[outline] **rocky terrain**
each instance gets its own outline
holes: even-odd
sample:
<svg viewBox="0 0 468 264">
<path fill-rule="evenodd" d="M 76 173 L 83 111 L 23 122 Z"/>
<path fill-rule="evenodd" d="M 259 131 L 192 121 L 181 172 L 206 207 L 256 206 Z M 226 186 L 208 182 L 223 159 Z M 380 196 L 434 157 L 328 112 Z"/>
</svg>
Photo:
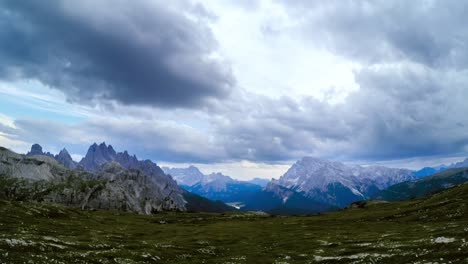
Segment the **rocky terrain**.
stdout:
<svg viewBox="0 0 468 264">
<path fill-rule="evenodd" d="M 109 210 L 86 211 L 55 205 L 0 200 L 0 260 L 4 263 L 163 263 L 281 263 L 285 264 L 306 263 L 466 263 L 468 247 L 468 185 L 464 184 L 424 198 L 401 202 L 368 201 L 356 204 L 345 210 L 313 216 L 275 217 L 264 214 L 239 212 L 219 214 L 168 212 L 151 215 L 141 215 Z"/>
<path fill-rule="evenodd" d="M 210 211 L 210 206 L 214 205 L 216 211 L 232 210 L 232 208 L 190 195 L 176 184 L 172 178 L 164 173 L 157 165 L 148 160 L 140 161 L 126 152 L 116 154 L 111 147 L 104 144 L 99 145 L 95 144 L 91 146 L 85 158 L 77 165 L 78 169 L 69 169 L 59 162 L 60 158 L 70 156 L 63 151 L 58 155 L 41 154 L 42 150 L 35 145 L 27 155 L 19 155 L 4 148 L 0 149 L 0 166 L 1 190 L 5 199 L 14 200 L 47 202 L 58 203 L 73 207 L 78 207 L 84 209 L 116 209 L 144 214 L 170 210 L 183 211 L 188 210 L 196 210 L 202 206 L 205 210 Z M 101 150 L 109 150 L 105 152 Z"/>
<path fill-rule="evenodd" d="M 45 156 L 56 159 L 57 161 L 67 168 L 71 169 L 75 169 L 77 166 L 77 162 L 74 161 L 68 152 L 65 148 L 60 151 L 59 154 L 55 155 L 55 156 L 49 152 L 43 152 L 42 148 L 43 147 L 38 144 L 33 144 L 30 151 L 25 155 L 30 156 Z"/>
</svg>

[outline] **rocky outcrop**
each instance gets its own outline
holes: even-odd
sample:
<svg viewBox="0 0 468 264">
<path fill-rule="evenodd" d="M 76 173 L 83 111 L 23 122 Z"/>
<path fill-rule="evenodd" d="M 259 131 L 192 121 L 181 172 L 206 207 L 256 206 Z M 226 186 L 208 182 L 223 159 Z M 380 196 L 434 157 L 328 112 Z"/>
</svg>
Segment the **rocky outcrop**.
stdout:
<svg viewBox="0 0 468 264">
<path fill-rule="evenodd" d="M 31 146 L 31 150 L 25 155 L 31 156 L 36 155 L 41 155 L 51 157 L 53 158 L 55 156 L 49 152 L 43 152 L 42 146 L 38 144 L 34 144 Z"/>
<path fill-rule="evenodd" d="M 182 211 L 186 210 L 182 189 L 168 176 L 164 175 L 161 169 L 151 162 L 147 161 L 141 161 L 134 165 L 137 168 L 127 168 L 116 162 L 104 163 L 92 173 L 82 170 L 70 170 L 52 158 L 41 155 L 26 156 L 17 154 L 5 149 L 0 149 L 0 180 L 2 192 L 8 194 L 9 198 L 33 201 L 43 201 L 63 204 L 74 207 L 104 209 L 116 209 L 148 214 L 165 210 L 175 210 Z"/>
<path fill-rule="evenodd" d="M 89 147 L 86 156 L 78 163 L 81 167 L 88 171 L 96 171 L 104 164 L 115 160 L 116 153 L 112 146 L 107 146 L 104 142 L 99 145 L 95 143 Z"/>
<path fill-rule="evenodd" d="M 80 161 L 79 166 L 85 170 L 91 172 L 97 172 L 102 169 L 104 165 L 111 163 L 119 164 L 123 168 L 132 171 L 139 171 L 141 176 L 149 179 L 153 185 L 162 190 L 166 190 L 163 195 L 168 195 L 169 191 L 175 194 L 182 194 L 182 190 L 171 176 L 165 174 L 163 170 L 156 164 L 150 160 L 138 160 L 135 155 L 131 155 L 126 151 L 117 153 L 111 145 L 108 145 L 104 142 L 98 145 L 95 143 L 90 146 L 85 157 Z M 179 205 L 182 205 L 180 200 L 174 199 Z"/>
<path fill-rule="evenodd" d="M 97 186 L 83 202 L 81 208 L 93 208 L 110 209 L 114 208 L 133 211 L 140 213 L 150 214 L 155 212 L 171 210 L 185 210 L 185 202 L 182 194 L 182 190 L 166 182 L 162 182 L 153 176 L 144 174 L 140 170 L 127 169 L 115 162 L 105 163 L 96 175 L 96 180 L 104 183 L 100 186 Z"/>
<path fill-rule="evenodd" d="M 17 178 L 22 178 L 35 181 L 42 180 L 54 180 L 61 171 L 59 163 L 54 159 L 50 157 L 42 155 L 26 155 L 26 156 L 18 154 L 6 149 L 0 149 L 0 174 L 7 175 Z"/>
</svg>

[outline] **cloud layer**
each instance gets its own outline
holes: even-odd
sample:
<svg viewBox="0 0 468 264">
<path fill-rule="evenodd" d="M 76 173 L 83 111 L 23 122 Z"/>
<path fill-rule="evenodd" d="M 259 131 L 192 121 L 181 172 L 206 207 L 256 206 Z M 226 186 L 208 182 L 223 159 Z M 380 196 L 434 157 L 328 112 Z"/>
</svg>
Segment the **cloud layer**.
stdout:
<svg viewBox="0 0 468 264">
<path fill-rule="evenodd" d="M 134 104 L 170 107 L 192 107 L 200 104 L 210 98 L 221 98 L 227 96 L 235 82 L 228 66 L 215 56 L 217 43 L 205 22 L 210 18 L 201 5 L 192 5 L 184 1 L 176 1 L 172 4 L 150 1 L 139 1 L 130 3 L 125 1 L 57 1 L 47 0 L 38 2 L 34 1 L 1 1 L 0 6 L 0 61 L 0 76 L 4 79 L 36 79 L 53 88 L 62 90 L 71 101 L 82 103 L 95 103 L 100 101 L 113 100 L 129 105 Z M 188 11 L 180 12 L 181 8 Z"/>
<path fill-rule="evenodd" d="M 96 6 L 94 2 L 82 1 L 78 4 L 58 0 L 57 5 L 6 1 L 2 3 L 0 30 L 0 71 L 2 79 L 35 79 L 64 92 L 69 100 L 79 104 L 112 102 L 112 108 L 101 108 L 86 121 L 71 125 L 51 120 L 17 118 L 13 126 L 0 126 L 0 131 L 32 143 L 87 145 L 94 141 L 105 141 L 159 161 L 172 162 L 200 162 L 204 163 L 249 161 L 253 162 L 280 163 L 307 155 L 346 160 L 384 161 L 415 157 L 466 155 L 468 151 L 467 117 L 468 79 L 468 30 L 463 22 L 468 6 L 459 1 L 277 1 L 274 10 L 282 19 L 278 26 L 276 19 L 252 21 L 252 28 L 264 28 L 246 42 L 251 48 L 239 53 L 242 58 L 267 48 L 264 64 L 277 47 L 280 54 L 271 57 L 282 59 L 265 67 L 254 59 L 244 62 L 261 74 L 256 85 L 271 74 L 273 80 L 294 79 L 295 68 L 314 75 L 317 68 L 330 66 L 320 64 L 310 69 L 299 65 L 304 65 L 295 51 L 307 47 L 333 63 L 335 58 L 352 68 L 352 88 L 345 87 L 347 82 L 340 82 L 340 100 L 327 100 L 335 93 L 276 96 L 288 93 L 283 85 L 257 91 L 245 82 L 240 87 L 235 80 L 242 79 L 242 71 L 231 69 L 216 52 L 226 34 L 217 23 L 217 13 L 210 9 L 210 3 L 192 4 L 177 1 L 169 6 L 142 1 L 137 3 L 112 2 L 112 9 L 105 8 L 110 2 L 105 1 Z M 266 15 L 264 0 L 255 5 L 239 7 L 253 17 L 258 12 Z M 239 33 L 234 16 L 233 21 L 222 20 Z M 276 38 L 291 46 L 279 47 L 272 43 Z M 300 79 L 301 86 L 316 88 Z M 268 95 L 268 90 L 280 90 Z M 229 46 L 236 43 L 230 38 Z"/>
</svg>

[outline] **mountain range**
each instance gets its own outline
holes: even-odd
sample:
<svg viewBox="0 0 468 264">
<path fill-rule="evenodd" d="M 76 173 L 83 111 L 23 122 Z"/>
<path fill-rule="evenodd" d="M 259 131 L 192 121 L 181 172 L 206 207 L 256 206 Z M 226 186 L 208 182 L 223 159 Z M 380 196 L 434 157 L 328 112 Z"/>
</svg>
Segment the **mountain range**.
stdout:
<svg viewBox="0 0 468 264">
<path fill-rule="evenodd" d="M 467 168 L 468 166 L 468 158 L 467 158 L 462 161 L 453 163 L 449 165 L 447 165 L 443 164 L 438 166 L 432 167 L 425 167 L 419 170 L 414 172 L 417 176 L 421 177 L 425 177 L 451 169 L 463 168 Z"/>
<path fill-rule="evenodd" d="M 383 190 L 372 197 L 374 199 L 390 201 L 397 201 L 406 200 L 424 197 L 461 184 L 468 182 L 468 169 L 466 168 L 461 168 L 449 169 L 439 173 L 416 180 L 404 182 L 390 186 L 389 188 Z"/>
<path fill-rule="evenodd" d="M 387 189 L 400 184 L 411 183 L 429 175 L 452 168 L 468 166 L 468 160 L 447 166 L 429 167 L 418 171 L 380 166 L 370 166 L 348 165 L 339 162 L 309 157 L 304 157 L 291 166 L 289 170 L 277 180 L 273 179 L 263 186 L 249 187 L 248 182 L 238 181 L 219 173 L 205 175 L 193 165 L 187 168 L 163 168 L 166 173 L 172 175 L 181 186 L 185 189 L 211 199 L 218 199 L 236 206 L 246 211 L 255 210 L 281 214 L 294 214 L 315 213 L 343 208 L 354 202 L 378 197 Z M 447 183 L 443 187 L 451 184 Z"/>
<path fill-rule="evenodd" d="M 265 186 L 265 181 L 261 180 L 254 180 L 257 184 L 247 181 L 236 180 L 219 172 L 205 175 L 195 166 L 190 166 L 186 168 L 174 168 L 162 167 L 165 173 L 172 176 L 178 183 L 182 187 L 186 190 L 212 200 L 219 200 L 228 203 L 234 204 L 238 207 L 243 206 L 249 199 L 250 201 L 252 195 L 262 190 L 262 185 Z"/>
<path fill-rule="evenodd" d="M 225 211 L 234 210 L 225 203 L 247 211 L 263 211 L 275 214 L 303 214 L 323 212 L 346 207 L 353 202 L 371 199 L 400 200 L 416 198 L 465 182 L 468 178 L 464 170 L 456 169 L 468 167 L 468 159 L 447 166 L 427 167 L 417 171 L 379 166 L 347 165 L 343 163 L 310 157 L 305 157 L 297 161 L 278 179 L 269 180 L 256 178 L 250 181 L 241 181 L 219 173 L 203 174 L 195 165 L 184 168 L 161 168 L 150 160 L 141 160 L 125 151 L 117 153 L 111 145 L 93 143 L 80 162 L 73 161 L 67 150 L 63 149 L 56 155 L 43 151 L 40 145 L 34 144 L 26 155 L 20 155 L 5 149 L 1 150 L 0 176 L 8 176 L 6 181 L 21 189 L 29 190 L 28 199 L 49 201 L 87 208 L 121 209 L 147 214 L 164 210 L 195 211 L 199 210 L 214 211 Z M 47 192 L 38 192 L 42 188 Z"/>
<path fill-rule="evenodd" d="M 265 188 L 274 192 L 286 202 L 289 198 L 288 194 L 277 190 L 277 186 L 283 187 L 319 202 L 339 207 L 344 207 L 355 201 L 362 200 L 366 200 L 374 194 L 394 184 L 418 178 L 412 171 L 404 169 L 396 169 L 379 166 L 371 166 L 365 167 L 357 165 L 348 165 L 338 162 L 309 157 L 305 157 L 297 162 L 282 176 L 277 180 L 273 181 Z"/>
<path fill-rule="evenodd" d="M 211 199 L 238 204 L 242 210 L 259 210 L 268 212 L 297 213 L 310 213 L 328 211 L 345 207 L 352 202 L 368 199 L 382 190 L 394 184 L 420 178 L 410 170 L 388 168 L 381 166 L 370 166 L 366 167 L 355 165 L 346 165 L 342 163 L 309 157 L 305 157 L 297 162 L 282 176 L 277 180 L 270 181 L 264 186 L 253 184 L 249 182 L 238 181 L 219 173 L 204 175 L 194 165 L 187 168 L 162 168 L 166 173 L 171 175 L 185 189 Z"/>
</svg>

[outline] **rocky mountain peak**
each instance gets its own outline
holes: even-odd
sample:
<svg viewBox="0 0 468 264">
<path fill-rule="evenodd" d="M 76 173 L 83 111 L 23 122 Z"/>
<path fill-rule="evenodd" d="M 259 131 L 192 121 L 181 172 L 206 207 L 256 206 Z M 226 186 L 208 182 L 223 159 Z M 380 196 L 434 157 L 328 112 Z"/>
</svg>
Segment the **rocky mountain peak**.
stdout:
<svg viewBox="0 0 468 264">
<path fill-rule="evenodd" d="M 37 144 L 33 144 L 31 147 L 30 153 L 29 151 L 27 154 L 28 155 L 43 155 L 43 150 L 41 145 Z"/>
<path fill-rule="evenodd" d="M 308 156 L 306 156 L 299 160 L 299 162 L 306 163 L 318 163 L 322 164 L 326 163 L 330 163 L 330 161 L 316 157 Z"/>
<path fill-rule="evenodd" d="M 212 182 L 216 181 L 217 182 L 224 183 L 234 182 L 235 180 L 228 176 L 221 174 L 223 173 L 218 172 L 216 173 L 212 173 L 208 175 L 204 178 L 204 182 Z"/>
<path fill-rule="evenodd" d="M 58 155 L 60 156 L 64 155 L 68 155 L 69 156 L 70 155 L 66 148 L 63 148 L 59 153 Z"/>
<path fill-rule="evenodd" d="M 107 149 L 107 153 L 108 152 L 110 156 L 114 156 L 116 155 L 116 151 L 113 149 L 112 145 L 108 145 Z M 127 152 L 126 150 L 125 152 Z"/>
<path fill-rule="evenodd" d="M 54 157 L 54 158 L 66 167 L 70 169 L 73 169 L 77 167 L 77 163 L 74 161 L 73 160 L 68 151 L 64 148 L 59 152 L 59 154 Z"/>
<path fill-rule="evenodd" d="M 102 164 L 109 162 L 114 161 L 116 157 L 116 153 L 112 146 L 107 146 L 105 142 L 100 143 L 102 144 L 97 145 L 97 143 L 92 144 L 89 148 L 85 157 L 80 161 L 80 166 L 81 164 L 85 170 L 94 171 L 100 168 Z"/>
<path fill-rule="evenodd" d="M 165 167 L 161 168 L 163 169 L 165 173 L 170 175 L 180 184 L 186 186 L 192 186 L 202 181 L 204 177 L 203 173 L 196 167 L 192 165 L 188 166 L 190 167 L 184 168 L 173 168 Z"/>
<path fill-rule="evenodd" d="M 370 166 L 366 167 L 355 165 L 347 165 L 341 162 L 331 161 L 310 157 L 305 157 L 298 161 L 277 181 L 272 181 L 269 185 L 270 189 L 273 185 L 279 185 L 295 191 L 300 192 L 321 202 L 336 205 L 341 207 L 354 200 L 365 199 L 378 190 L 381 190 L 391 185 L 401 182 L 411 180 L 417 178 L 410 170 L 388 168 L 381 166 Z"/>
<path fill-rule="evenodd" d="M 35 155 L 42 155 L 51 157 L 55 157 L 49 152 L 43 152 L 42 146 L 36 143 L 31 146 L 31 149 L 26 155 L 30 156 Z"/>
</svg>

